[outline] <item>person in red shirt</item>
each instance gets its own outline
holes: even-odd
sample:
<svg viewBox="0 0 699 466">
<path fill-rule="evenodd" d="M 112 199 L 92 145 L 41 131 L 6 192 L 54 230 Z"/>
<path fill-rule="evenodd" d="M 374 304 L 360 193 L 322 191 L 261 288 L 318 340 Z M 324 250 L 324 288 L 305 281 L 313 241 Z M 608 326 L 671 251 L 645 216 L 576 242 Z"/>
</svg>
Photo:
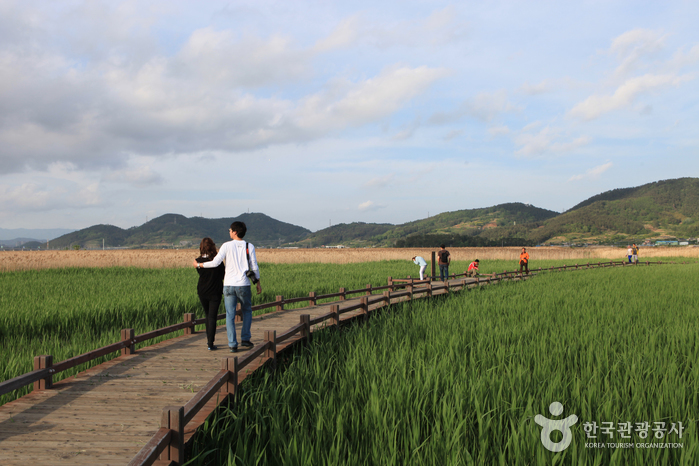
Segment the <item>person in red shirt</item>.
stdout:
<svg viewBox="0 0 699 466">
<path fill-rule="evenodd" d="M 467 276 L 474 277 L 476 277 L 479 273 L 479 259 L 475 259 L 469 266 L 467 272 Z"/>
<path fill-rule="evenodd" d="M 529 254 L 527 253 L 525 248 L 523 246 L 520 256 L 519 261 L 520 269 L 520 273 L 522 273 L 523 269 L 525 270 L 528 275 L 529 273 L 528 264 L 529 258 Z"/>
</svg>

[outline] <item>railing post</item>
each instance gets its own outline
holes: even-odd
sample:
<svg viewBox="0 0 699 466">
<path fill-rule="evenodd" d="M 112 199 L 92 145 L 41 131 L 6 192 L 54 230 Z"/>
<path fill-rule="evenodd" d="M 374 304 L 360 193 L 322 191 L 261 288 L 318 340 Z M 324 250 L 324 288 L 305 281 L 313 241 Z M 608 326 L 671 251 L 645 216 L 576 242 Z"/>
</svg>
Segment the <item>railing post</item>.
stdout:
<svg viewBox="0 0 699 466">
<path fill-rule="evenodd" d="M 388 279 L 388 284 L 390 288 L 390 291 L 394 291 L 394 287 L 393 280 L 391 276 L 389 276 Z"/>
<path fill-rule="evenodd" d="M 309 305 L 312 306 L 316 306 L 317 302 L 316 298 L 317 294 L 315 291 L 311 291 L 313 292 L 309 292 Z"/>
<path fill-rule="evenodd" d="M 334 304 L 332 305 L 331 306 L 331 310 L 332 316 L 331 320 L 333 324 L 334 325 L 339 328 L 340 322 L 339 306 L 338 304 Z"/>
<path fill-rule="evenodd" d="M 43 355 L 34 357 L 34 370 L 49 368 L 53 367 L 53 359 L 52 355 Z M 46 377 L 38 381 L 34 381 L 33 387 L 34 391 L 38 391 L 52 388 L 52 376 L 51 374 Z"/>
<path fill-rule="evenodd" d="M 427 295 L 428 297 L 432 297 L 432 284 L 433 283 L 429 282 L 427 284 Z"/>
<path fill-rule="evenodd" d="M 450 293 L 450 285 L 448 279 L 446 279 L 444 284 L 445 286 L 445 293 L 448 294 Z"/>
<path fill-rule="evenodd" d="M 195 320 L 195 315 L 192 313 L 185 313 L 184 316 L 184 321 L 185 323 L 192 322 Z M 191 335 L 195 333 L 194 326 L 193 324 L 191 327 L 185 327 L 184 330 L 184 335 Z"/>
<path fill-rule="evenodd" d="M 411 299 L 412 299 L 413 287 L 413 279 L 408 276 L 409 281 L 407 284 L 407 288 L 410 292 Z"/>
<path fill-rule="evenodd" d="M 264 340 L 267 345 L 265 352 L 265 356 L 267 360 L 271 360 L 271 370 L 276 370 L 277 363 L 276 352 L 276 331 L 270 330 L 266 330 L 264 336 Z"/>
<path fill-rule="evenodd" d="M 430 283 L 433 276 L 434 278 L 436 275 L 435 260 L 436 256 L 436 252 L 432 250 L 431 255 L 431 270 Z"/>
<path fill-rule="evenodd" d="M 121 342 L 128 341 L 132 342 L 135 337 L 135 333 L 134 329 L 131 328 L 127 329 L 121 329 Z M 135 345 L 132 343 L 121 350 L 121 356 L 127 355 L 131 355 L 135 353 Z"/>
<path fill-rule="evenodd" d="M 345 289 L 344 287 L 339 289 L 339 293 L 341 293 L 340 299 L 341 301 L 345 301 L 346 299 L 346 287 Z"/>
<path fill-rule="evenodd" d="M 372 286 L 371 284 L 367 284 L 366 287 L 367 290 L 365 294 L 367 295 L 371 295 L 372 293 Z"/>
<path fill-rule="evenodd" d="M 276 312 L 284 310 L 284 305 L 283 301 L 284 301 L 283 295 L 277 295 L 276 298 L 275 302 L 277 303 L 276 308 Z"/>
<path fill-rule="evenodd" d="M 360 301 L 361 303 L 361 310 L 365 320 L 369 319 L 368 318 L 369 307 L 368 306 L 368 297 L 366 296 L 362 296 Z"/>
<path fill-rule="evenodd" d="M 221 391 L 225 394 L 235 395 L 237 391 L 238 379 L 238 356 L 233 358 L 222 358 L 222 369 L 230 372 L 228 380 L 222 387 Z"/>
<path fill-rule="evenodd" d="M 301 331 L 302 337 L 306 339 L 307 342 L 310 342 L 311 338 L 310 317 L 310 315 L 306 314 L 302 314 L 304 315 L 300 315 L 300 323 L 304 324 L 304 326 L 302 330 Z"/>
<path fill-rule="evenodd" d="M 391 304 L 390 300 L 390 296 L 391 292 L 389 290 L 385 290 L 384 293 L 383 293 L 385 306 L 389 306 Z"/>
<path fill-rule="evenodd" d="M 182 465 L 184 461 L 184 407 L 171 406 L 163 409 L 161 420 L 161 427 L 172 430 L 171 440 L 169 445 L 161 454 L 160 460 L 166 460 L 173 461 L 178 465 Z"/>
</svg>

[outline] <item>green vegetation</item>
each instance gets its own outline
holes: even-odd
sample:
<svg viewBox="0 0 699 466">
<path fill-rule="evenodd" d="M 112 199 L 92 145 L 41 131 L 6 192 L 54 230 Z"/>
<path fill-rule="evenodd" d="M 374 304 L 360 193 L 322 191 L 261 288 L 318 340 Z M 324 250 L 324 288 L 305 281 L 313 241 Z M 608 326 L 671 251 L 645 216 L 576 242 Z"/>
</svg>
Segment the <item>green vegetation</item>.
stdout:
<svg viewBox="0 0 699 466">
<path fill-rule="evenodd" d="M 699 455 L 696 415 L 699 411 L 699 292 L 694 285 L 699 265 L 603 269 L 544 274 L 525 283 L 513 282 L 434 299 L 396 305 L 361 326 L 355 325 L 341 332 L 317 332 L 312 345 L 301 347 L 273 374 L 261 370 L 244 381 L 241 399 L 230 409 L 216 413 L 197 437 L 192 464 L 386 465 L 539 464 L 608 465 L 694 465 Z M 536 414 L 554 418 L 547 409 L 556 400 L 565 408 L 559 419 L 576 413 L 579 421 L 572 428 L 572 445 L 562 453 L 550 453 L 540 442 L 541 428 L 533 421 Z M 585 443 L 682 443 L 684 448 L 586 448 Z M 584 424 L 613 422 L 612 438 L 597 430 L 597 439 L 586 439 Z M 629 440 L 623 439 L 615 428 L 622 422 L 634 423 Z M 655 422 L 663 422 L 667 431 L 662 439 L 654 438 Z M 648 439 L 641 438 L 636 423 L 649 422 Z M 684 430 L 681 436 L 668 430 L 681 421 Z M 555 433 L 551 437 L 554 443 L 562 438 Z"/>
</svg>

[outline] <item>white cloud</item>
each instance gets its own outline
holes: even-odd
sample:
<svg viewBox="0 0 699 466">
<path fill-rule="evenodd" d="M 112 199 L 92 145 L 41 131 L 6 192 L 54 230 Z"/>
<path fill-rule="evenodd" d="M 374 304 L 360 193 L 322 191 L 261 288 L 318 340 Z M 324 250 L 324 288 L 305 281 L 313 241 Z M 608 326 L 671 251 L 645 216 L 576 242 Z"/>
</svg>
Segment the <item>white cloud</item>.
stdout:
<svg viewBox="0 0 699 466">
<path fill-rule="evenodd" d="M 516 152 L 517 155 L 528 157 L 542 156 L 547 154 L 556 155 L 573 151 L 590 143 L 590 137 L 583 136 L 573 139 L 566 138 L 559 129 L 546 126 L 537 133 L 529 133 L 522 131 L 514 137 L 515 144 L 520 147 Z"/>
<path fill-rule="evenodd" d="M 453 110 L 444 112 L 437 112 L 430 117 L 429 122 L 437 125 L 448 124 L 459 120 L 466 116 L 485 122 L 490 122 L 501 114 L 521 111 L 521 108 L 511 103 L 508 99 L 506 91 L 500 90 L 493 92 L 483 92 L 479 93 L 474 97 L 465 101 L 457 108 Z"/>
<path fill-rule="evenodd" d="M 0 186 L 0 213 L 41 212 L 64 209 L 76 209 L 95 206 L 101 204 L 102 200 L 99 193 L 99 184 L 95 183 L 82 187 L 72 191 L 63 187 L 46 188 L 33 183 L 26 183 L 15 187 L 5 186 Z"/>
<path fill-rule="evenodd" d="M 537 95 L 549 92 L 553 89 L 553 85 L 551 80 L 546 79 L 537 84 L 532 84 L 526 83 L 522 85 L 519 89 L 519 91 L 525 94 L 530 95 Z"/>
<path fill-rule="evenodd" d="M 626 32 L 614 39 L 610 48 L 610 52 L 616 55 L 621 62 L 615 71 L 616 76 L 624 77 L 635 71 L 643 65 L 642 61 L 646 58 L 652 57 L 665 47 L 665 40 L 667 36 L 663 35 L 661 31 L 656 31 L 645 29 L 635 29 Z"/>
<path fill-rule="evenodd" d="M 314 49 L 319 52 L 325 52 L 340 48 L 348 47 L 357 41 L 361 34 L 360 31 L 362 28 L 362 16 L 358 14 L 343 19 L 333 31 L 330 35 L 316 42 Z"/>
<path fill-rule="evenodd" d="M 488 133 L 493 137 L 508 135 L 511 132 L 508 126 L 504 125 L 502 126 L 492 127 L 488 128 Z"/>
<path fill-rule="evenodd" d="M 456 129 L 448 132 L 443 138 L 443 140 L 448 141 L 449 141 L 464 134 L 465 130 L 461 129 Z"/>
<path fill-rule="evenodd" d="M 384 188 L 388 186 L 392 183 L 395 178 L 395 174 L 392 173 L 381 177 L 376 177 L 371 179 L 363 184 L 363 187 L 368 188 Z M 361 210 L 361 205 L 360 208 Z"/>
<path fill-rule="evenodd" d="M 148 166 L 143 166 L 132 169 L 116 170 L 107 174 L 102 178 L 106 181 L 125 183 L 137 188 L 142 188 L 163 183 L 163 177 L 159 174 L 155 172 Z"/>
<path fill-rule="evenodd" d="M 321 92 L 305 98 L 299 107 L 294 111 L 293 120 L 298 127 L 310 132 L 319 131 L 325 132 L 349 126 L 357 126 L 383 118 L 398 110 L 407 102 L 424 91 L 435 81 L 447 75 L 448 71 L 444 69 L 433 69 L 425 67 L 412 68 L 404 67 L 391 67 L 384 70 L 377 76 L 357 84 L 347 84 L 342 94 L 337 99 L 337 89 Z"/>
<path fill-rule="evenodd" d="M 377 204 L 370 200 L 360 204 L 358 207 L 359 210 L 365 212 L 370 211 L 374 211 L 385 208 L 387 206 Z"/>
<path fill-rule="evenodd" d="M 642 76 L 629 79 L 616 89 L 612 95 L 594 95 L 589 97 L 584 101 L 577 104 L 570 112 L 570 116 L 581 118 L 585 120 L 592 120 L 606 113 L 631 106 L 638 95 L 650 92 L 654 90 L 669 86 L 677 86 L 693 78 L 687 75 L 679 76 L 671 75 L 655 75 L 647 74 Z"/>
<path fill-rule="evenodd" d="M 594 179 L 598 178 L 599 176 L 613 166 L 613 162 L 609 162 L 602 165 L 597 166 L 589 170 L 583 174 L 575 175 L 569 178 L 568 181 L 573 181 L 585 179 L 587 178 Z"/>
</svg>

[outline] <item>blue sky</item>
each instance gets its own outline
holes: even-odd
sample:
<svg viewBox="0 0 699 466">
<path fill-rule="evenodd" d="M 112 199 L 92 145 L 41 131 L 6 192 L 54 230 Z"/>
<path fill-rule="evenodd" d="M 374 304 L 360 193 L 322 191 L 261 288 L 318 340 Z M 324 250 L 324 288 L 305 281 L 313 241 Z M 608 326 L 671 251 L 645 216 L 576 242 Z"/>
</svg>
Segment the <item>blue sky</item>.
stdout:
<svg viewBox="0 0 699 466">
<path fill-rule="evenodd" d="M 401 223 L 448 211 L 520 201 L 560 212 L 601 191 L 699 174 L 698 98 L 699 46 L 699 6 L 694 2 L 471 2 L 403 1 L 399 2 L 251 1 L 20 2 L 0 0 L 0 228 L 82 228 L 102 223 L 128 228 L 165 213 L 214 218 L 257 212 L 314 230 L 342 222 Z"/>
</svg>

